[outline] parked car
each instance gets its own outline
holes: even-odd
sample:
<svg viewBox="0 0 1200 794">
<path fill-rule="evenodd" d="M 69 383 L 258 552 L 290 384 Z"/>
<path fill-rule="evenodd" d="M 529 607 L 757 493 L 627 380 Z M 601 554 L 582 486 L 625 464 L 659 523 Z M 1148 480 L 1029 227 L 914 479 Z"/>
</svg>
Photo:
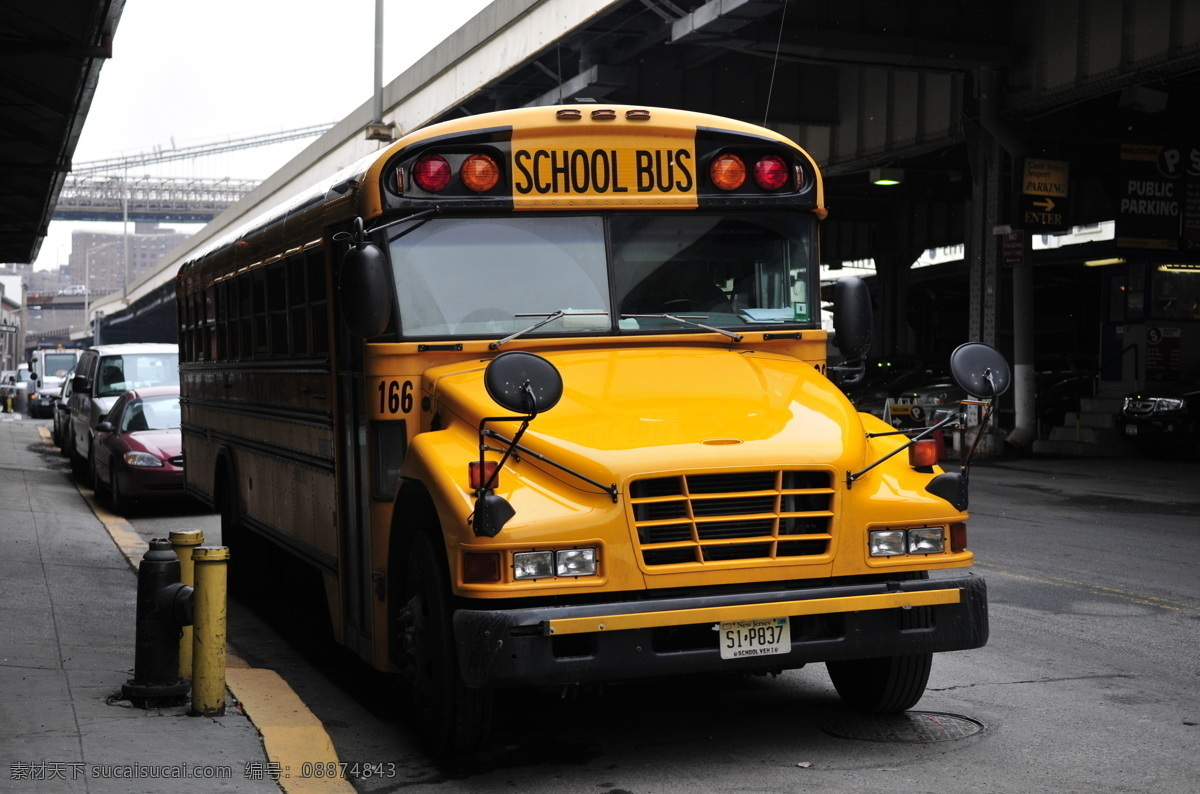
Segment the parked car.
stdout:
<svg viewBox="0 0 1200 794">
<path fill-rule="evenodd" d="M 61 383 L 57 383 L 50 387 L 39 387 L 29 396 L 28 405 L 29 418 L 49 418 L 54 415 L 55 405 L 59 398 L 61 390 Z"/>
<path fill-rule="evenodd" d="M 127 391 L 158 386 L 178 386 L 178 346 L 173 344 L 134 343 L 90 347 L 85 350 L 76 367 L 70 403 L 70 427 L 67 441 L 73 470 L 79 479 L 90 477 L 93 442 L 97 426 L 112 408 L 117 399 Z"/>
<path fill-rule="evenodd" d="M 1147 453 L 1200 458 L 1200 366 L 1173 384 L 1161 384 L 1125 398 L 1117 423 L 1125 435 L 1140 451 Z"/>
<path fill-rule="evenodd" d="M 59 397 L 54 406 L 53 414 L 52 439 L 59 448 L 61 454 L 68 458 L 71 450 L 67 447 L 67 440 L 69 436 L 70 418 L 70 406 L 69 401 L 72 390 L 72 380 L 74 376 L 73 370 L 64 377 L 60 387 Z"/>
<path fill-rule="evenodd" d="M 97 493 L 107 495 L 115 512 L 126 513 L 136 499 L 183 493 L 184 479 L 181 433 L 179 390 L 178 385 L 140 389 L 127 392 L 117 399 L 110 411 L 97 426 L 91 459 L 92 476 Z"/>
</svg>

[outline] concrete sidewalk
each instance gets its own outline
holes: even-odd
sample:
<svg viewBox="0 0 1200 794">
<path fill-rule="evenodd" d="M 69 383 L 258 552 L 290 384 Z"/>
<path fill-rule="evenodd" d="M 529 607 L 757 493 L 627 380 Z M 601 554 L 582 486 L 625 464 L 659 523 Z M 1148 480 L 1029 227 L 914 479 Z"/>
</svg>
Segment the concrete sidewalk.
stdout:
<svg viewBox="0 0 1200 794">
<path fill-rule="evenodd" d="M 279 792 L 278 767 L 272 765 L 259 732 L 238 703 L 229 698 L 224 718 L 188 717 L 187 707 L 141 710 L 120 699 L 121 684 L 133 676 L 136 578 L 127 560 L 73 483 L 66 462 L 39 432 L 39 423 L 14 414 L 0 414 L 0 765 L 0 792 Z"/>
</svg>

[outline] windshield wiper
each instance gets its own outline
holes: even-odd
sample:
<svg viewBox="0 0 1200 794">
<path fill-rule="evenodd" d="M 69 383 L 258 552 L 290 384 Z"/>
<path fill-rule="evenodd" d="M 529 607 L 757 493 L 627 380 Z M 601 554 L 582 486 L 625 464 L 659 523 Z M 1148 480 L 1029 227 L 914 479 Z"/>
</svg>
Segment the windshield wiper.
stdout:
<svg viewBox="0 0 1200 794">
<path fill-rule="evenodd" d="M 724 329 L 703 324 L 695 321 L 697 319 L 708 319 L 708 315 L 699 315 L 692 317 L 688 317 L 671 314 L 664 313 L 660 314 L 622 314 L 621 319 L 632 318 L 645 318 L 668 319 L 709 331 L 719 333 L 739 342 L 744 338 L 741 334 Z"/>
<path fill-rule="evenodd" d="M 530 326 L 489 344 L 489 348 L 493 350 L 498 349 L 508 342 L 549 323 L 568 315 L 575 316 L 607 316 L 608 312 L 604 311 L 575 311 L 569 310 L 558 310 L 549 313 L 543 312 L 522 313 L 513 315 L 516 317 L 543 317 L 545 318 Z"/>
</svg>

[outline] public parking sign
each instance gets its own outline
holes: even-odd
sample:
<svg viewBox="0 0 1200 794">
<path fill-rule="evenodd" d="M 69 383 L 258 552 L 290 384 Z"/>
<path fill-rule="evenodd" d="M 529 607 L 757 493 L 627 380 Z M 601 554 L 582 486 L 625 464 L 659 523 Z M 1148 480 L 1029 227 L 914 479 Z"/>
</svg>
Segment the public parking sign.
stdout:
<svg viewBox="0 0 1200 794">
<path fill-rule="evenodd" d="M 1185 252 L 1200 252 L 1200 146 L 1168 146 L 1126 143 L 1120 146 L 1120 189 L 1116 228 L 1116 243 L 1118 248 Z"/>
</svg>

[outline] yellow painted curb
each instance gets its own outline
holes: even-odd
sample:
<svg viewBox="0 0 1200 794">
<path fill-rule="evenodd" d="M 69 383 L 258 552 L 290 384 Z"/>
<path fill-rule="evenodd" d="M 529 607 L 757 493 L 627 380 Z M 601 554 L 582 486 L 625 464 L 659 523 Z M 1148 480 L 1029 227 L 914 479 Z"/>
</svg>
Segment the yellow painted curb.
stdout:
<svg viewBox="0 0 1200 794">
<path fill-rule="evenodd" d="M 314 770 L 337 768 L 338 760 L 337 754 L 322 724 L 277 673 L 267 669 L 236 668 L 227 670 L 227 684 L 262 736 L 268 760 L 279 765 L 279 784 L 287 792 L 353 792 L 354 788 L 345 779 L 317 776 Z"/>
</svg>

